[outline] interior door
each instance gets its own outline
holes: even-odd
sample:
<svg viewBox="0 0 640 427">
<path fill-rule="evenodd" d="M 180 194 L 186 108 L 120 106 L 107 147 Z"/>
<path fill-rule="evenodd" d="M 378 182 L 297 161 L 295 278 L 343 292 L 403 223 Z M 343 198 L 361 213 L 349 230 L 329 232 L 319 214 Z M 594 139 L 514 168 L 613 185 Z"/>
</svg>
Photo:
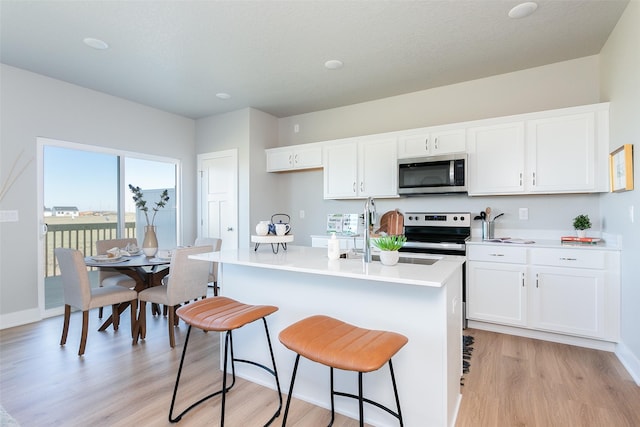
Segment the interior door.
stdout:
<svg viewBox="0 0 640 427">
<path fill-rule="evenodd" d="M 199 199 L 198 220 L 200 237 L 214 237 L 222 239 L 222 249 L 238 249 L 238 178 L 237 149 L 218 152 L 198 155 L 199 185 Z"/>
</svg>

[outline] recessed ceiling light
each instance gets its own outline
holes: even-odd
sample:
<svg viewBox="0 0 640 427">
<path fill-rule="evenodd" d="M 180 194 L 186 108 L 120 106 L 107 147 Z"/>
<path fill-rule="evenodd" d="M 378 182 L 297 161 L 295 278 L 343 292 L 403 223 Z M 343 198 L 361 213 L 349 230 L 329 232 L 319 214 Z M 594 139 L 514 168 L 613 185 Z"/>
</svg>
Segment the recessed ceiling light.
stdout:
<svg viewBox="0 0 640 427">
<path fill-rule="evenodd" d="M 223 93 L 221 92 L 216 94 L 216 97 L 223 100 L 226 100 L 231 98 L 231 95 L 227 93 Z"/>
<path fill-rule="evenodd" d="M 513 19 L 518 19 L 526 17 L 532 14 L 538 7 L 537 3 L 533 2 L 527 2 L 516 5 L 509 11 L 508 16 Z"/>
<path fill-rule="evenodd" d="M 92 48 L 99 50 L 105 50 L 109 48 L 108 44 L 102 40 L 94 38 L 85 38 L 83 41 L 86 45 Z"/>
<path fill-rule="evenodd" d="M 343 67 L 343 63 L 341 61 L 337 60 L 327 60 L 324 65 L 326 69 L 334 70 L 339 69 Z"/>
</svg>

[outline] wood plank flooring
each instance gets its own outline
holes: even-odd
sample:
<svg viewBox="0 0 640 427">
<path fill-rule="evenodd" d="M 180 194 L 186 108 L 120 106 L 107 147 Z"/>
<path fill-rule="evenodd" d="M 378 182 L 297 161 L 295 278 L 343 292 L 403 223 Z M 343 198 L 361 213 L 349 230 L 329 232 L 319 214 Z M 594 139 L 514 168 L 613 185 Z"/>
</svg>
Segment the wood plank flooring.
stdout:
<svg viewBox="0 0 640 427">
<path fill-rule="evenodd" d="M 81 319 L 77 312 L 72 315 L 67 346 L 59 347 L 62 318 L 56 317 L 32 324 L 0 331 L 0 403 L 23 427 L 56 426 L 169 426 L 168 411 L 186 328 L 183 322 L 176 330 L 176 348 L 171 350 L 168 343 L 166 318 L 148 316 L 147 338 L 136 346 L 131 345 L 128 316 L 124 314 L 119 331 L 96 332 L 99 325 L 96 311 L 91 311 L 86 354 L 82 358 L 77 356 Z M 640 426 L 640 388 L 635 385 L 613 354 L 563 345 L 475 330 L 467 330 L 475 339 L 470 371 L 465 377 L 462 402 L 457 427 L 474 426 Z M 183 375 L 185 385 L 178 409 L 184 408 L 186 396 L 209 392 L 222 383 L 218 366 L 218 335 L 193 329 L 187 367 Z M 227 399 L 226 425 L 233 427 L 260 426 L 271 416 L 277 405 L 276 391 L 239 379 Z M 287 425 L 300 427 L 328 425 L 329 411 L 294 399 Z M 214 398 L 184 416 L 179 426 L 218 425 L 220 400 Z M 335 427 L 358 426 L 357 421 L 337 414 Z M 281 415 L 273 425 L 281 425 Z M 284 392 L 289 384 L 280 384 Z"/>
</svg>

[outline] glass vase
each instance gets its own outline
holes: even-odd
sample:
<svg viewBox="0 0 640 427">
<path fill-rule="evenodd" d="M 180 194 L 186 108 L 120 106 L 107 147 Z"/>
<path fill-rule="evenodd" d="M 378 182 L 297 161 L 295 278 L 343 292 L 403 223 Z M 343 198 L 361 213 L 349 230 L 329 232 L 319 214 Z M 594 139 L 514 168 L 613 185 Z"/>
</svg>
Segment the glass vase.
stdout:
<svg viewBox="0 0 640 427">
<path fill-rule="evenodd" d="M 142 248 L 143 251 L 147 257 L 153 257 L 157 253 L 158 249 L 158 243 L 156 233 L 156 226 L 145 226 L 144 228 L 145 232 L 144 237 Z"/>
</svg>

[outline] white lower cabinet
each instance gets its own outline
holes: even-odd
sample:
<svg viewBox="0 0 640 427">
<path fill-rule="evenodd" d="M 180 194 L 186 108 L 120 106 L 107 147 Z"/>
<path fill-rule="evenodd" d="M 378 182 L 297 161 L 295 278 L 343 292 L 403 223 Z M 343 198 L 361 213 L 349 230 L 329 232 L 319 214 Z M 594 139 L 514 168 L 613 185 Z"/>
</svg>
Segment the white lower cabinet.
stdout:
<svg viewBox="0 0 640 427">
<path fill-rule="evenodd" d="M 532 277 L 531 326 L 536 329 L 595 338 L 605 338 L 605 276 L 604 271 L 580 269 L 544 267 L 533 267 L 531 273 Z"/>
<path fill-rule="evenodd" d="M 527 298 L 525 284 L 526 267 L 518 264 L 478 262 L 469 262 L 468 278 L 469 283 L 474 285 L 468 287 L 467 307 L 468 318 L 525 327 L 527 321 L 526 316 Z"/>
<path fill-rule="evenodd" d="M 527 290 L 525 286 L 526 266 L 526 249 L 516 247 L 500 246 L 469 246 L 468 250 L 467 275 L 467 318 L 517 326 L 527 326 Z"/>
<path fill-rule="evenodd" d="M 619 337 L 620 279 L 619 251 L 570 248 L 542 248 L 508 247 L 497 245 L 484 244 L 468 246 L 467 279 L 467 315 L 468 319 L 587 338 L 616 342 Z"/>
</svg>

